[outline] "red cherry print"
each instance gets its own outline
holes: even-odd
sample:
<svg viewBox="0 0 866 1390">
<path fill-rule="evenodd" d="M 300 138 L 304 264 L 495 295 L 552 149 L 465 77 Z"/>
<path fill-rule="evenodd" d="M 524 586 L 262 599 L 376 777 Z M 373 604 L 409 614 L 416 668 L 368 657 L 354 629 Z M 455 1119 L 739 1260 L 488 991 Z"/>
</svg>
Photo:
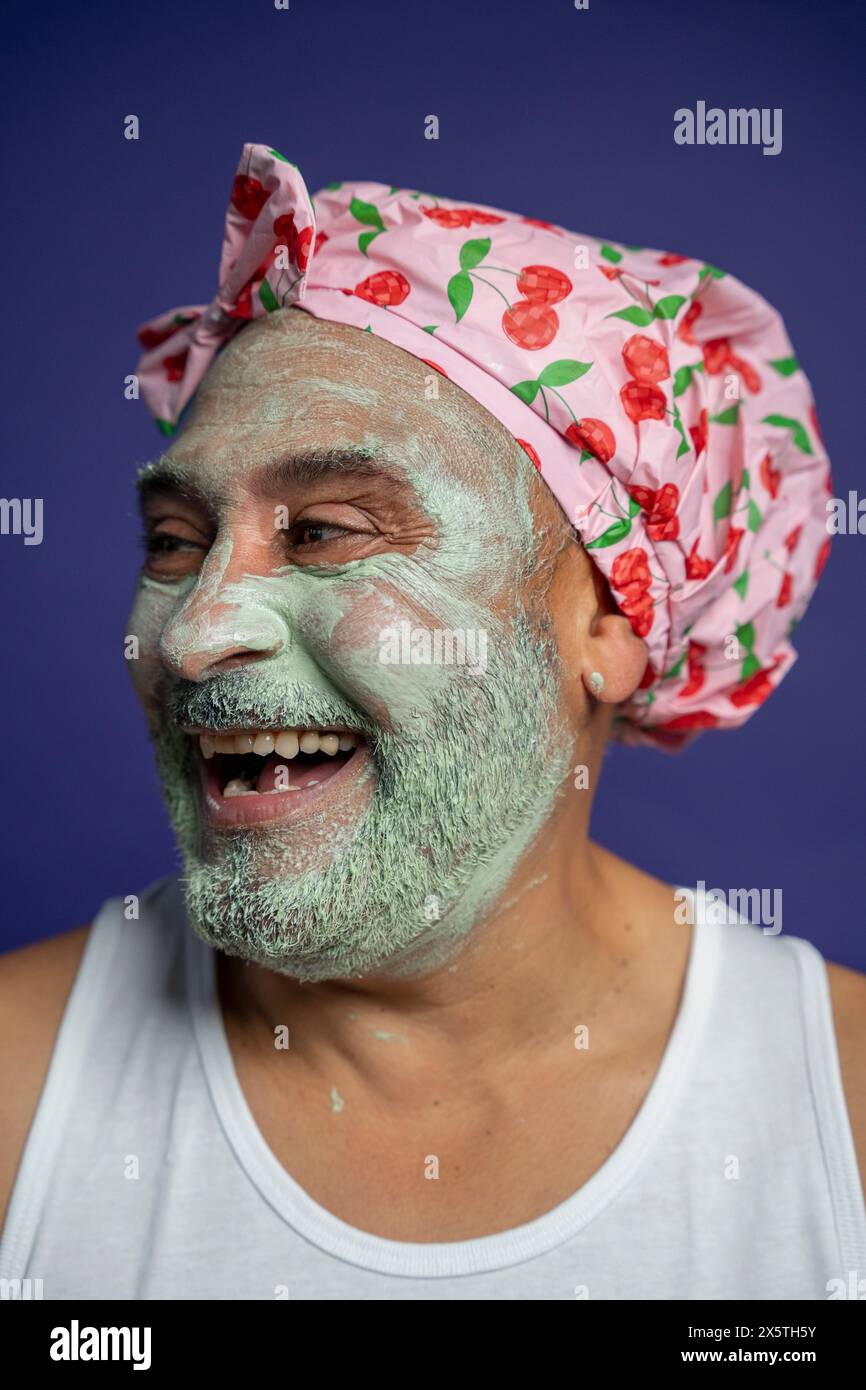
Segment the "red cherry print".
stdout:
<svg viewBox="0 0 866 1390">
<path fill-rule="evenodd" d="M 701 710 L 683 714 L 655 727 L 668 732 L 715 728 L 718 724 L 718 717 L 708 711 Z"/>
<path fill-rule="evenodd" d="M 670 374 L 670 366 L 667 352 L 663 345 L 643 335 L 637 334 L 629 338 L 622 349 L 622 353 L 627 370 L 636 381 L 648 384 L 655 384 L 668 378 Z"/>
<path fill-rule="evenodd" d="M 241 215 L 251 220 L 255 219 L 268 199 L 269 195 L 262 185 L 257 179 L 243 175 L 237 175 L 233 181 L 231 199 L 231 203 Z"/>
<path fill-rule="evenodd" d="M 374 274 L 355 286 L 353 294 L 368 302 L 383 307 L 400 305 L 407 297 L 411 288 L 407 279 L 399 271 L 385 270 Z"/>
<path fill-rule="evenodd" d="M 664 394 L 657 386 L 629 380 L 620 390 L 620 397 L 626 413 L 634 424 L 646 419 L 664 419 L 666 403 Z"/>
<path fill-rule="evenodd" d="M 622 594 L 618 601 L 619 608 L 629 620 L 637 636 L 645 637 L 651 629 L 654 621 L 654 606 L 649 592 L 650 578 L 646 553 L 642 548 L 633 548 L 617 557 L 611 571 L 611 585 Z"/>
<path fill-rule="evenodd" d="M 785 547 L 789 554 L 792 554 L 802 531 L 802 525 L 797 525 L 785 538 L 784 543 Z"/>
<path fill-rule="evenodd" d="M 559 319 L 552 307 L 526 300 L 518 300 L 512 307 L 504 312 L 502 319 L 502 327 L 507 337 L 518 346 L 534 351 L 545 347 L 552 341 L 559 329 Z"/>
<path fill-rule="evenodd" d="M 702 409 L 697 424 L 688 428 L 697 458 L 706 449 L 708 437 L 709 423 L 708 409 Z"/>
<path fill-rule="evenodd" d="M 765 669 L 761 669 L 740 685 L 729 695 L 730 702 L 738 708 L 750 705 L 761 705 L 772 692 L 773 688 Z"/>
<path fill-rule="evenodd" d="M 524 266 L 518 274 L 517 287 L 523 297 L 531 302 L 554 304 L 566 298 L 572 292 L 573 284 L 564 273 L 552 267 L 541 265 Z"/>
<path fill-rule="evenodd" d="M 814 573 L 814 579 L 817 580 L 821 575 L 828 559 L 831 547 L 831 540 L 828 536 L 823 543 L 817 557 Z"/>
<path fill-rule="evenodd" d="M 469 214 L 470 222 L 479 225 L 495 225 L 505 221 L 504 217 L 473 208 L 468 210 Z"/>
<path fill-rule="evenodd" d="M 629 585 L 637 585 L 640 589 L 648 588 L 651 582 L 646 551 L 639 547 L 634 547 L 620 554 L 615 560 L 611 570 L 611 584 L 618 589 L 623 589 Z"/>
<path fill-rule="evenodd" d="M 773 468 L 771 456 L 768 452 L 760 464 L 760 475 L 761 481 L 769 493 L 771 498 L 775 500 L 778 494 L 781 477 L 781 471 Z"/>
<path fill-rule="evenodd" d="M 252 279 L 243 288 L 238 296 L 234 310 L 232 312 L 232 317 L 248 320 L 252 319 L 253 315 L 252 306 Z"/>
<path fill-rule="evenodd" d="M 530 225 L 549 230 L 555 230 L 553 224 L 547 221 L 542 220 L 529 217 L 522 217 L 520 220 L 525 223 Z"/>
<path fill-rule="evenodd" d="M 656 494 L 656 490 L 645 486 L 636 485 L 628 488 L 629 493 L 640 506 L 647 511 L 651 510 L 655 502 Z"/>
<path fill-rule="evenodd" d="M 761 379 L 758 373 L 743 359 L 729 351 L 728 362 L 731 368 L 740 375 L 748 391 L 756 394 L 761 388 Z"/>
<path fill-rule="evenodd" d="M 138 341 L 145 350 L 150 350 L 160 345 L 174 335 L 181 325 L 173 323 L 167 328 L 159 330 L 147 327 L 140 329 L 137 334 Z"/>
<path fill-rule="evenodd" d="M 703 346 L 703 359 L 705 371 L 709 374 L 714 375 L 720 374 L 725 366 L 730 362 L 730 346 L 728 338 L 719 338 L 707 341 Z"/>
<path fill-rule="evenodd" d="M 297 245 L 295 258 L 299 271 L 303 272 L 307 269 L 310 253 L 310 249 L 313 237 L 313 230 L 310 225 L 300 231 L 297 238 Z"/>
<path fill-rule="evenodd" d="M 589 452 L 603 463 L 607 463 L 613 456 L 616 450 L 615 436 L 609 426 L 602 421 L 591 417 L 586 417 L 566 429 L 565 437 L 582 450 Z"/>
<path fill-rule="evenodd" d="M 672 266 L 686 262 L 688 258 L 679 254 L 667 253 L 658 258 L 658 264 L 665 266 Z"/>
<path fill-rule="evenodd" d="M 418 359 L 421 361 L 426 365 L 427 365 L 440 374 L 447 378 L 448 376 L 447 372 L 436 363 L 429 359 Z"/>
<path fill-rule="evenodd" d="M 463 209 L 449 209 L 438 207 L 422 207 L 421 211 L 427 218 L 443 228 L 451 229 L 470 226 L 472 221 L 471 210 Z"/>
<path fill-rule="evenodd" d="M 679 519 L 676 515 L 676 510 L 679 500 L 679 490 L 673 483 L 666 483 L 658 490 L 640 486 L 630 487 L 628 492 L 647 514 L 647 532 L 650 538 L 657 541 L 675 539 L 679 534 Z"/>
<path fill-rule="evenodd" d="M 694 346 L 698 345 L 692 330 L 696 321 L 704 311 L 701 302 L 694 301 L 688 309 L 676 331 L 676 336 L 682 341 Z"/>
<path fill-rule="evenodd" d="M 309 256 L 309 249 L 312 238 L 312 228 L 308 227 L 299 232 L 295 224 L 293 213 L 288 213 L 280 216 L 274 221 L 273 230 L 277 243 L 285 245 L 289 256 L 298 266 L 299 270 L 304 271 L 307 267 Z"/>
<path fill-rule="evenodd" d="M 176 382 L 181 380 L 188 355 L 189 349 L 185 349 L 182 353 L 163 358 L 162 367 L 169 382 Z"/>
<path fill-rule="evenodd" d="M 517 438 L 516 441 L 524 450 L 536 469 L 540 471 L 541 467 L 540 459 L 533 446 L 523 439 Z"/>
<path fill-rule="evenodd" d="M 703 666 L 703 658 L 706 653 L 706 647 L 702 644 L 689 640 L 687 660 L 689 675 L 689 680 L 679 693 L 684 698 L 698 693 L 705 683 L 705 672 Z"/>
<path fill-rule="evenodd" d="M 640 683 L 638 688 L 642 690 L 646 689 L 654 683 L 657 678 L 657 674 L 649 660 L 648 660 Z"/>
<path fill-rule="evenodd" d="M 745 532 L 743 528 L 738 528 L 730 526 L 728 532 L 722 557 L 725 559 L 724 572 L 729 573 L 733 568 L 736 561 L 740 543 Z"/>
<path fill-rule="evenodd" d="M 793 576 L 789 571 L 783 574 L 782 582 L 776 600 L 776 606 L 780 608 L 785 606 L 791 601 L 792 593 Z"/>
<path fill-rule="evenodd" d="M 642 638 L 648 634 L 652 627 L 654 619 L 654 608 L 651 595 L 644 591 L 639 594 L 626 596 L 620 601 L 619 606 L 622 612 L 627 616 L 636 635 Z"/>
<path fill-rule="evenodd" d="M 616 268 L 601 266 L 597 266 L 597 269 L 607 278 L 611 281 L 614 281 L 620 278 L 623 272 Z"/>
<path fill-rule="evenodd" d="M 298 235 L 293 213 L 289 212 L 281 215 L 273 222 L 273 233 L 276 241 L 286 246 L 289 256 L 292 260 L 296 259 L 295 249 Z"/>
<path fill-rule="evenodd" d="M 321 249 L 329 239 L 328 234 L 323 231 L 319 231 L 316 236 L 313 255 L 318 254 Z"/>
<path fill-rule="evenodd" d="M 714 567 L 714 561 L 696 554 L 699 540 L 696 540 L 686 559 L 685 570 L 687 579 L 704 579 L 711 573 Z"/>
</svg>

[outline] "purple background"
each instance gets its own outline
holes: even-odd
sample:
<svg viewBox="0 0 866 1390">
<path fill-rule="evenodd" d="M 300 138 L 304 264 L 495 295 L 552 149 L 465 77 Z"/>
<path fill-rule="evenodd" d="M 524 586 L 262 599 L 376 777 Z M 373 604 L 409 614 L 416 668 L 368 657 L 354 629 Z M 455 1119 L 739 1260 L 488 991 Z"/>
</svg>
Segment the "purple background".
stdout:
<svg viewBox="0 0 866 1390">
<path fill-rule="evenodd" d="M 287 13 L 262 0 L 40 6 L 5 7 L 3 77 L 3 383 L 5 391 L 3 496 L 43 496 L 46 534 L 41 547 L 0 536 L 4 663 L 3 946 L 47 936 L 86 921 L 108 895 L 136 892 L 177 863 L 145 735 L 128 681 L 120 646 L 138 559 L 132 468 L 161 447 L 143 404 L 123 400 L 122 379 L 138 360 L 134 328 L 159 310 L 212 298 L 229 183 L 244 140 L 271 143 L 298 162 L 311 190 L 334 179 L 369 178 L 516 210 L 614 240 L 697 254 L 751 283 L 780 308 L 816 395 L 840 496 L 862 478 L 863 188 L 860 68 L 866 33 L 860 4 L 736 0 L 705 7 L 688 0 L 595 0 L 581 13 L 566 0 L 507 3 L 448 0 L 416 6 L 372 0 L 293 0 Z M 856 864 L 863 861 L 864 539 L 841 536 L 796 641 L 801 659 L 775 695 L 739 733 L 707 734 L 681 758 L 612 748 L 596 807 L 595 834 L 603 842 L 669 881 L 783 889 L 785 931 L 814 940 L 829 958 L 866 969 Z M 756 147 L 683 148 L 673 142 L 673 111 L 702 99 L 709 105 L 783 107 L 783 152 L 773 159 Z M 123 118 L 133 112 L 142 122 L 137 144 L 123 139 Z M 422 138 L 427 113 L 441 118 L 439 142 Z"/>
</svg>

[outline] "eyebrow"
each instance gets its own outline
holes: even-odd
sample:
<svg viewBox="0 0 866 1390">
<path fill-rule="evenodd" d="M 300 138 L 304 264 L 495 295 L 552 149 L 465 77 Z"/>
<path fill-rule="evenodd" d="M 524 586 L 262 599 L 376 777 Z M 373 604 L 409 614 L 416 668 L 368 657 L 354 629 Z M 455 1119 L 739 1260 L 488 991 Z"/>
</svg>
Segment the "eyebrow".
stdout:
<svg viewBox="0 0 866 1390">
<path fill-rule="evenodd" d="M 346 445 L 324 449 L 318 448 L 291 452 L 270 460 L 254 470 L 250 481 L 256 492 L 266 494 L 279 493 L 281 489 L 293 483 L 313 483 L 329 476 L 342 476 L 384 483 L 397 492 L 414 498 L 414 491 L 404 473 L 383 451 L 360 445 Z M 171 491 L 208 506 L 218 505 L 223 499 L 220 491 L 202 488 L 193 478 L 187 466 L 168 456 L 163 455 L 143 465 L 137 474 L 136 485 L 140 506 L 144 504 L 151 495 Z"/>
</svg>

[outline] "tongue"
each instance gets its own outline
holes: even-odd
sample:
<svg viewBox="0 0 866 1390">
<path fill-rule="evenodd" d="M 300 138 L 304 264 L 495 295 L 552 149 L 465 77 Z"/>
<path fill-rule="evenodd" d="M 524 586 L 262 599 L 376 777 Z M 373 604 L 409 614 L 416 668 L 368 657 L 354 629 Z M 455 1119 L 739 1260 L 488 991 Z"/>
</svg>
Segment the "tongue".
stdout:
<svg viewBox="0 0 866 1390">
<path fill-rule="evenodd" d="M 265 760 L 256 784 L 257 793 L 282 792 L 290 793 L 293 789 L 302 789 L 315 782 L 322 782 L 330 778 L 345 761 L 345 756 L 326 756 L 320 761 L 313 762 L 301 757 L 288 760 L 273 752 Z"/>
</svg>

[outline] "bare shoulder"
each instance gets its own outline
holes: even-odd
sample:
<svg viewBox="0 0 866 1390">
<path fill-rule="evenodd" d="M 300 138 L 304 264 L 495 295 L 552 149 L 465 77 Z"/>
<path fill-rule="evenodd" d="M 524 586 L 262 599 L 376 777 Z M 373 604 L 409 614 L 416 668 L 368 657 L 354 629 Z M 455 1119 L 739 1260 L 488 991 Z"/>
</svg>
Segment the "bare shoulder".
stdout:
<svg viewBox="0 0 866 1390">
<path fill-rule="evenodd" d="M 866 1192 L 866 975 L 829 962 L 827 967 L 843 1084 L 854 1142 L 858 1157 L 862 1184 Z"/>
<path fill-rule="evenodd" d="M 0 1087 L 0 1225 L 3 1221 L 22 1152 L 43 1085 L 64 1009 L 88 938 L 89 925 L 36 944 L 20 948 L 0 957 L 0 1054 L 3 1058 L 2 1083 Z"/>
</svg>

